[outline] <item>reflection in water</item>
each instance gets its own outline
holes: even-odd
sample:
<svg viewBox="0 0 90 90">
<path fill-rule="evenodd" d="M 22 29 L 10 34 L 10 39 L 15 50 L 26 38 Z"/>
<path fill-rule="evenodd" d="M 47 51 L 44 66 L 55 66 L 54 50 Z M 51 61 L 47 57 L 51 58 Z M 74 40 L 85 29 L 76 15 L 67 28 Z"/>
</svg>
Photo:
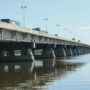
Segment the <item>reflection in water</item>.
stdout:
<svg viewBox="0 0 90 90">
<path fill-rule="evenodd" d="M 13 63 L 1 63 L 0 66 L 0 88 L 2 89 L 6 87 L 12 87 L 17 85 L 25 81 L 26 80 L 30 79 L 29 78 L 33 77 L 31 73 L 33 72 L 34 64 L 35 63 L 29 63 L 25 62 L 23 63 L 19 62 L 21 63 L 17 62 L 18 63 L 11 62 Z M 31 76 L 31 77 L 29 76 L 30 74 Z"/>
<path fill-rule="evenodd" d="M 43 60 L 40 62 L 44 62 L 42 64 L 44 65 L 40 66 L 37 67 L 34 62 L 30 63 L 32 62 L 16 62 L 4 63 L 0 63 L 0 90 L 41 90 L 39 89 L 44 90 L 44 89 L 48 90 L 47 87 L 50 83 L 55 81 L 56 78 L 64 78 L 65 75 L 68 74 L 69 71 L 75 71 L 76 69 L 77 68 L 78 68 L 84 64 L 78 63 L 69 63 L 65 61 L 48 60 Z"/>
<path fill-rule="evenodd" d="M 55 59 L 51 59 L 53 60 L 43 60 L 43 68 L 44 68 L 47 69 L 45 68 L 49 69 L 53 69 L 55 66 Z"/>
</svg>

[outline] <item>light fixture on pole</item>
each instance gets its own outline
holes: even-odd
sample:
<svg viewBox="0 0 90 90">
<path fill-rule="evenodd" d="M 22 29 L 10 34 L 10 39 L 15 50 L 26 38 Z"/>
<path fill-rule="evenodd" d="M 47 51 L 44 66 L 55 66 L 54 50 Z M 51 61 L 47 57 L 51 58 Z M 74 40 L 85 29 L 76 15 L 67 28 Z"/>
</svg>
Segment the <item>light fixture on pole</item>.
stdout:
<svg viewBox="0 0 90 90">
<path fill-rule="evenodd" d="M 48 18 L 44 18 L 46 30 L 46 34 L 47 32 L 47 24 Z"/>
<path fill-rule="evenodd" d="M 23 12 L 23 25 L 25 28 L 25 9 L 28 7 L 24 6 L 21 6 L 21 8 Z"/>
</svg>

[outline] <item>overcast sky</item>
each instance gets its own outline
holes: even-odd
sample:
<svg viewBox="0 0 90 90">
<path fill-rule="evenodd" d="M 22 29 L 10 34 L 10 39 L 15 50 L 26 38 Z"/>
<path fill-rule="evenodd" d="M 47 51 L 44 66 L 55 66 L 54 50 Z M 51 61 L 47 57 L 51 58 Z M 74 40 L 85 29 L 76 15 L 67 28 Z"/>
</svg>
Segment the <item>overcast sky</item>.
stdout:
<svg viewBox="0 0 90 90">
<path fill-rule="evenodd" d="M 21 6 L 26 6 L 27 8 L 25 10 L 25 17 L 26 17 L 25 21 L 26 27 L 31 28 L 39 27 L 40 28 L 43 30 L 45 30 L 45 25 L 44 18 L 48 18 L 47 25 L 47 29 L 49 33 L 54 34 L 59 34 L 59 36 L 65 37 L 70 39 L 74 37 L 76 38 L 76 40 L 80 39 L 82 43 L 83 42 L 88 43 L 90 44 L 90 39 L 89 41 L 90 35 L 90 0 L 0 0 L 0 18 L 9 18 L 18 21 L 23 25 L 23 15 L 22 11 Z M 59 24 L 60 26 L 58 27 L 55 25 Z"/>
</svg>

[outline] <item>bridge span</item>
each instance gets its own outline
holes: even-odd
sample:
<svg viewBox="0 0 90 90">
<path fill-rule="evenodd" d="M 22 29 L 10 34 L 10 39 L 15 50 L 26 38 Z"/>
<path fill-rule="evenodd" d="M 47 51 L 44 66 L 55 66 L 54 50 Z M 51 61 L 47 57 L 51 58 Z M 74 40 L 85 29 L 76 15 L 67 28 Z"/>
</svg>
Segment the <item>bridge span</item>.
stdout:
<svg viewBox="0 0 90 90">
<path fill-rule="evenodd" d="M 42 31 L 38 31 L 30 29 L 15 25 L 3 22 L 0 22 L 0 61 L 12 61 L 16 60 L 20 61 L 25 60 L 33 61 L 37 58 L 54 58 L 63 57 L 79 55 L 90 53 L 90 46 L 86 44 L 84 44 L 80 42 L 75 41 L 66 39 L 64 38 L 53 35 L 47 33 Z"/>
</svg>

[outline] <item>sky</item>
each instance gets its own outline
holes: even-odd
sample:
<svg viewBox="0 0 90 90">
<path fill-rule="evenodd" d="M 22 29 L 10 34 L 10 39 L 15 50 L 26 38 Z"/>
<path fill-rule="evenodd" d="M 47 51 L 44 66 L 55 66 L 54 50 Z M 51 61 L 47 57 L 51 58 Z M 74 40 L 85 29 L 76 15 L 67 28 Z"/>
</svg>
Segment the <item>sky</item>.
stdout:
<svg viewBox="0 0 90 90">
<path fill-rule="evenodd" d="M 57 34 L 62 37 L 68 38 L 69 39 L 76 38 L 76 41 L 79 40 L 83 43 L 85 43 L 90 44 L 90 39 L 89 41 L 90 35 L 90 0 L 0 0 L 0 19 L 4 18 L 8 18 L 20 22 L 23 27 L 23 9 L 21 9 L 21 6 L 25 6 L 28 8 L 24 9 L 25 19 L 25 27 L 30 28 L 34 28 L 38 27 L 42 30 L 45 31 L 46 29 L 45 20 L 43 19 L 48 18 L 47 25 L 47 31 L 51 34 Z M 56 25 L 60 24 L 59 25 L 59 26 Z"/>
</svg>

